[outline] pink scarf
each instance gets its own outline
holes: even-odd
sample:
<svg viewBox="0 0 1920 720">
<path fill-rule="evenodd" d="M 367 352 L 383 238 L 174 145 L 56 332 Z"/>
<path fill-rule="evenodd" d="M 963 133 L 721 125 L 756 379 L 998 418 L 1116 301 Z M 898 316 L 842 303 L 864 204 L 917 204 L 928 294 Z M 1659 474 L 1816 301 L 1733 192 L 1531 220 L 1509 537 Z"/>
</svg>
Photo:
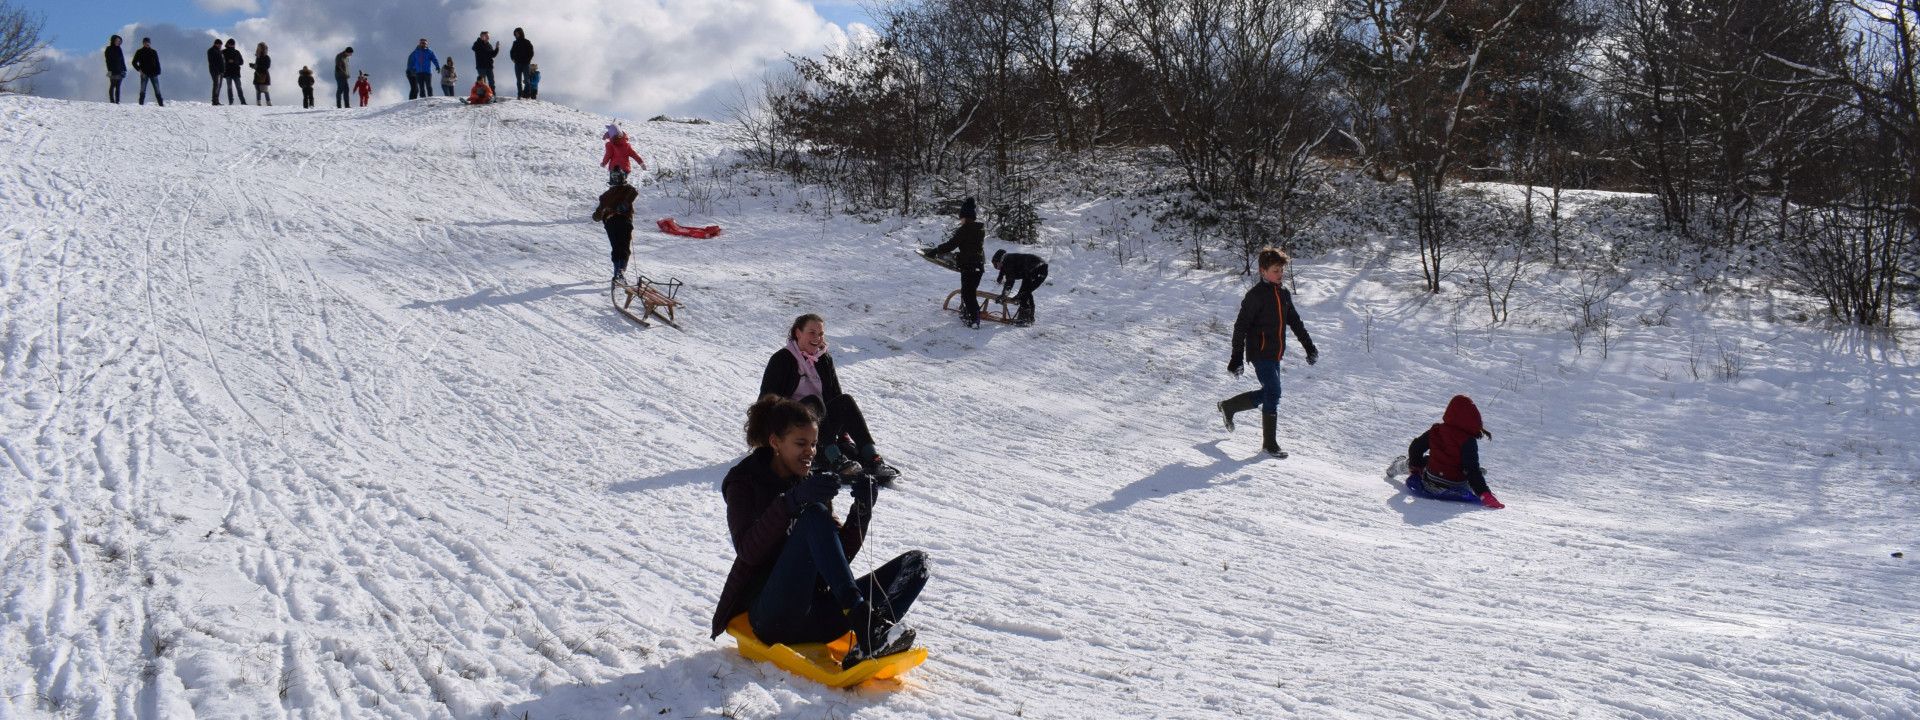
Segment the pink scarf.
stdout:
<svg viewBox="0 0 1920 720">
<path fill-rule="evenodd" d="M 819 353 L 810 353 L 802 349 L 795 340 L 790 340 L 786 349 L 796 358 L 801 377 L 789 399 L 798 400 L 810 396 L 817 396 L 825 403 L 823 384 L 816 367 L 816 362 L 826 353 L 824 349 Z"/>
</svg>

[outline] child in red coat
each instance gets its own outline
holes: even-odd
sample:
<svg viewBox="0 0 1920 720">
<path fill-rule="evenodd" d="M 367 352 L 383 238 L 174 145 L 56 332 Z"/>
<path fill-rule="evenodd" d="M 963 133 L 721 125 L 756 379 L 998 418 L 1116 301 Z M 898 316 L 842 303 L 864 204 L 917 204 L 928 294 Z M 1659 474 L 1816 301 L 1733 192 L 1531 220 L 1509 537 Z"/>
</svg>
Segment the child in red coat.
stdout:
<svg viewBox="0 0 1920 720">
<path fill-rule="evenodd" d="M 1407 456 L 1410 474 L 1407 480 L 1408 489 L 1416 494 L 1438 499 L 1480 503 L 1491 510 L 1505 507 L 1489 490 L 1479 461 L 1477 439 L 1492 437 L 1484 428 L 1480 412 L 1472 400 L 1465 395 L 1456 395 L 1451 400 L 1440 423 L 1434 425 L 1410 444 Z"/>
<path fill-rule="evenodd" d="M 600 165 L 609 169 L 609 184 L 620 184 L 631 172 L 631 162 L 637 162 L 642 170 L 646 169 L 645 162 L 629 144 L 628 135 L 610 124 L 605 135 L 606 141 L 604 153 Z"/>
<path fill-rule="evenodd" d="M 366 73 L 360 72 L 356 84 L 353 86 L 359 97 L 361 107 L 367 107 L 371 89 L 369 77 Z"/>
</svg>

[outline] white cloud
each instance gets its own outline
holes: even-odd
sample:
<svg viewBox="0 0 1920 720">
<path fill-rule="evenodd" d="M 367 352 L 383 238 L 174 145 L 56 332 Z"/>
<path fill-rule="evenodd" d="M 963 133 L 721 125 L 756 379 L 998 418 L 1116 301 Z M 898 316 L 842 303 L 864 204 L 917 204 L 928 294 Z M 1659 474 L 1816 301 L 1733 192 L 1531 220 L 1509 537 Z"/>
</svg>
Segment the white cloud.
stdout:
<svg viewBox="0 0 1920 720">
<path fill-rule="evenodd" d="M 510 92 L 513 66 L 507 56 L 515 26 L 525 29 L 542 71 L 541 98 L 631 119 L 661 114 L 720 116 L 722 100 L 737 79 L 758 77 L 768 66 L 780 64 L 787 54 L 814 54 L 830 43 L 844 42 L 844 31 L 821 17 L 807 0 L 541 0 L 452 0 L 400 3 L 383 0 L 304 0 L 267 3 L 265 14 L 216 31 L 131 25 L 121 32 L 135 48 L 141 35 L 152 35 L 161 54 L 168 99 L 204 100 L 209 86 L 202 54 L 211 36 L 234 37 L 250 53 L 255 42 L 268 42 L 274 59 L 274 92 L 280 105 L 299 102 L 293 79 L 300 66 L 311 66 L 320 77 L 319 100 L 331 97 L 331 59 L 342 47 L 354 46 L 353 68 L 373 74 L 376 103 L 405 97 L 404 64 L 417 39 L 426 36 L 440 58 L 454 57 L 463 92 L 473 77 L 472 43 L 483 28 L 502 44 L 494 75 Z M 37 95 L 104 100 L 104 73 L 98 52 L 58 58 L 34 86 Z M 258 0 L 196 0 L 229 6 Z"/>
<path fill-rule="evenodd" d="M 250 14 L 256 14 L 260 12 L 261 6 L 257 0 L 195 0 L 196 5 L 207 12 L 214 13 L 240 12 Z"/>
</svg>

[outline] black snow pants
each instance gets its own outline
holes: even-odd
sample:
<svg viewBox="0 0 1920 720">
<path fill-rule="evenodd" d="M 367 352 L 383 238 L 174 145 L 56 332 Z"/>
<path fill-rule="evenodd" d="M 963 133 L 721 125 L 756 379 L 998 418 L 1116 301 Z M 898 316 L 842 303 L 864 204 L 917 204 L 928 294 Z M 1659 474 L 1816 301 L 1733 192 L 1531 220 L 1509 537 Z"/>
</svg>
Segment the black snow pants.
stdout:
<svg viewBox="0 0 1920 720">
<path fill-rule="evenodd" d="M 611 248 L 611 258 L 616 275 L 624 272 L 629 262 L 631 242 L 633 228 L 632 219 L 625 217 L 614 217 L 603 222 L 608 236 Z"/>
<path fill-rule="evenodd" d="M 979 300 L 976 293 L 984 276 L 984 268 L 977 266 L 960 269 L 962 300 L 963 298 L 962 317 L 968 325 L 977 325 L 980 311 Z"/>
<path fill-rule="evenodd" d="M 859 451 L 865 451 L 874 447 L 875 443 L 863 414 L 853 396 L 848 394 L 841 394 L 823 406 L 818 396 L 809 396 L 800 401 L 813 409 L 816 415 L 820 416 L 819 427 L 819 438 L 822 445 L 838 442 L 842 434 L 850 436 Z"/>
</svg>

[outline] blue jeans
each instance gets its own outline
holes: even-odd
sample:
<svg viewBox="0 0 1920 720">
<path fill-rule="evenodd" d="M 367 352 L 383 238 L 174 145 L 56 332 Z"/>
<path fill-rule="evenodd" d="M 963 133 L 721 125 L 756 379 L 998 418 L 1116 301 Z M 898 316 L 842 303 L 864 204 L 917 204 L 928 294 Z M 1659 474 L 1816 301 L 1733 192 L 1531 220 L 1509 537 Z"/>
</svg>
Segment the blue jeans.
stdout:
<svg viewBox="0 0 1920 720">
<path fill-rule="evenodd" d="M 498 91 L 492 66 L 483 68 L 476 68 L 476 80 L 484 79 L 489 88 L 497 95 Z"/>
<path fill-rule="evenodd" d="M 139 104 L 144 105 L 146 93 L 149 86 L 151 86 L 157 104 L 164 105 L 164 100 L 163 100 L 158 82 L 157 75 L 150 75 L 142 73 L 141 78 L 139 92 Z"/>
<path fill-rule="evenodd" d="M 1259 392 L 1262 412 L 1269 415 L 1277 414 L 1277 406 L 1282 394 L 1282 387 L 1279 361 L 1255 360 L 1253 364 L 1256 376 L 1261 384 L 1261 388 Z"/>
</svg>

